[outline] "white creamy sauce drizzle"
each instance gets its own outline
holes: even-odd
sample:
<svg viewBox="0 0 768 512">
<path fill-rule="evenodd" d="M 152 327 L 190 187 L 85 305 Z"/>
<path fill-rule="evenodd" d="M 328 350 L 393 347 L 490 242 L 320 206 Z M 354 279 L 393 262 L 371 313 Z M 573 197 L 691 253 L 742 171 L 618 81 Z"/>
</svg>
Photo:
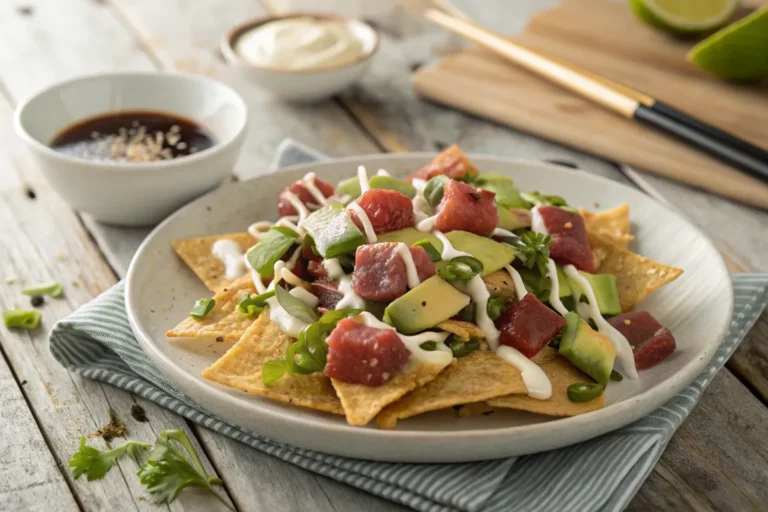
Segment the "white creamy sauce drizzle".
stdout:
<svg viewBox="0 0 768 512">
<path fill-rule="evenodd" d="M 416 229 L 422 232 L 429 232 L 433 230 L 437 217 L 436 215 L 429 217 L 425 218 L 416 224 Z"/>
<path fill-rule="evenodd" d="M 369 244 L 373 244 L 377 242 L 377 237 L 371 222 L 367 214 L 363 208 L 356 202 L 352 202 L 347 206 L 347 210 L 353 211 L 357 216 L 363 226 L 366 237 Z"/>
<path fill-rule="evenodd" d="M 638 377 L 633 354 L 630 344 L 624 336 L 604 319 L 600 312 L 594 291 L 590 285 L 589 281 L 581 275 L 573 265 L 565 265 L 564 270 L 566 274 L 580 285 L 588 300 L 588 318 L 591 318 L 596 324 L 599 333 L 605 336 L 611 341 L 615 348 L 617 356 L 626 375 L 632 379 L 637 379 Z"/>
<path fill-rule="evenodd" d="M 422 180 L 417 178 L 412 180 L 412 184 L 417 192 L 412 200 L 412 204 L 415 220 L 417 224 L 425 220 L 430 217 L 431 208 L 429 204 L 426 200 L 423 194 L 428 181 Z M 427 231 L 431 230 L 434 223 L 434 218 L 431 225 L 430 223 L 427 228 L 421 231 Z"/>
<path fill-rule="evenodd" d="M 516 349 L 510 346 L 502 345 L 496 350 L 496 354 L 503 359 L 517 368 L 520 372 L 529 396 L 535 399 L 546 400 L 552 397 L 552 386 L 550 380 L 542 369 L 535 363 L 526 357 Z"/>
<path fill-rule="evenodd" d="M 522 299 L 528 292 L 520 275 L 519 272 L 510 265 L 506 265 L 505 268 L 512 278 L 518 300 L 522 300 Z"/>
<path fill-rule="evenodd" d="M 468 281 L 457 286 L 465 293 L 470 296 L 475 305 L 475 322 L 484 332 L 487 341 L 491 350 L 496 350 L 499 346 L 499 342 L 500 332 L 496 328 L 493 321 L 489 316 L 487 312 L 487 304 L 490 297 L 490 293 L 487 289 L 485 283 L 480 275 L 477 275 Z"/>
<path fill-rule="evenodd" d="M 289 293 L 303 302 L 308 306 L 313 309 L 317 307 L 319 303 L 319 298 L 304 288 L 300 287 L 296 287 L 291 289 Z"/>
<path fill-rule="evenodd" d="M 266 301 L 269 306 L 270 317 L 271 321 L 275 322 L 287 335 L 297 339 L 302 330 L 308 326 L 308 324 L 290 315 L 285 309 L 281 307 L 276 297 L 272 297 Z"/>
<path fill-rule="evenodd" d="M 548 268 L 547 276 L 550 280 L 551 286 L 550 284 L 549 302 L 558 313 L 564 316 L 568 313 L 568 311 L 563 304 L 559 296 L 560 291 L 559 288 L 559 282 L 557 272 L 557 268 L 555 262 L 550 258 L 547 263 L 547 270 Z"/>
<path fill-rule="evenodd" d="M 396 254 L 401 257 L 406 267 L 407 275 L 407 282 L 410 289 L 414 288 L 420 284 L 418 273 L 413 257 L 408 246 L 404 243 L 401 242 L 397 244 Z"/>
<path fill-rule="evenodd" d="M 310 211 L 304 204 L 296 195 L 291 192 L 286 190 L 284 193 L 293 207 L 298 212 L 299 216 L 297 226 L 301 226 L 305 219 L 310 215 Z M 303 234 L 303 231 L 300 229 L 299 235 Z"/>
<path fill-rule="evenodd" d="M 316 175 L 312 172 L 305 174 L 301 181 L 301 182 L 307 190 L 312 196 L 317 204 L 321 206 L 328 204 L 328 202 L 323 193 L 319 190 L 315 184 Z"/>
<path fill-rule="evenodd" d="M 358 168 L 357 172 L 361 191 L 361 195 L 370 190 L 370 187 L 366 169 L 364 166 L 360 165 Z"/>
<path fill-rule="evenodd" d="M 238 243 L 233 240 L 227 239 L 220 239 L 213 244 L 212 249 L 212 254 L 222 262 L 225 266 L 225 275 L 228 279 L 233 280 L 245 274 L 246 270 L 244 259 L 244 255 Z"/>
<path fill-rule="evenodd" d="M 517 235 L 516 235 L 510 231 L 500 228 L 496 227 L 492 233 L 492 236 L 513 237 L 517 237 Z"/>
<path fill-rule="evenodd" d="M 448 261 L 454 258 L 465 256 L 473 257 L 470 254 L 459 250 L 455 249 L 447 238 L 442 232 L 438 231 L 434 231 L 434 235 L 440 240 L 443 245 L 441 256 L 442 259 Z"/>
<path fill-rule="evenodd" d="M 377 172 L 376 176 L 391 176 L 391 174 L 387 172 L 387 171 L 383 169 L 379 169 Z"/>
<path fill-rule="evenodd" d="M 413 336 L 408 336 L 398 333 L 395 328 L 379 320 L 369 312 L 365 312 L 360 315 L 365 325 L 379 329 L 394 330 L 398 336 L 414 358 L 422 362 L 446 365 L 450 363 L 453 359 L 453 353 L 444 343 L 449 335 L 447 332 L 426 332 Z M 433 351 L 426 351 L 419 346 L 428 341 L 432 341 L 436 342 L 436 349 Z"/>
<path fill-rule="evenodd" d="M 338 290 L 342 295 L 342 299 L 336 304 L 336 309 L 348 308 L 361 309 L 365 309 L 365 301 L 358 295 L 354 291 L 352 287 L 352 278 L 345 274 L 337 258 L 323 260 L 322 265 L 328 274 L 328 277 L 333 280 L 339 279 Z"/>
<path fill-rule="evenodd" d="M 535 206 L 535 207 L 531 209 L 531 230 L 535 232 L 545 234 L 549 234 L 542 217 L 539 211 L 539 206 Z"/>
</svg>

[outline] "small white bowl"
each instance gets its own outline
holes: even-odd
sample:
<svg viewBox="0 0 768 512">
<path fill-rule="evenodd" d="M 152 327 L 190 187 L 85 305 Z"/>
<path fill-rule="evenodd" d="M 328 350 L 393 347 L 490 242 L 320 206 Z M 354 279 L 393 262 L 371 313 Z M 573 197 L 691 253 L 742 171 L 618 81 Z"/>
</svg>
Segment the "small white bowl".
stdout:
<svg viewBox="0 0 768 512">
<path fill-rule="evenodd" d="M 248 81 L 270 92 L 275 96 L 286 100 L 302 102 L 316 101 L 327 98 L 341 91 L 359 79 L 368 68 L 379 46 L 379 37 L 375 29 L 365 22 L 330 14 L 291 13 L 283 15 L 260 18 L 246 22 L 231 29 L 222 39 L 221 50 L 227 62 Z M 347 24 L 352 34 L 363 43 L 363 51 L 357 59 L 351 62 L 335 66 L 308 70 L 292 70 L 269 66 L 253 64 L 242 57 L 236 50 L 237 41 L 241 36 L 257 27 L 275 21 L 301 17 L 307 17 L 316 19 L 337 21 Z"/>
<path fill-rule="evenodd" d="M 16 132 L 31 150 L 52 187 L 74 208 L 92 215 L 99 221 L 118 225 L 137 226 L 155 224 L 185 203 L 220 184 L 231 172 L 240 152 L 247 122 L 247 106 L 235 91 L 221 83 L 203 76 L 146 72 L 128 72 L 81 77 L 54 85 L 32 96 L 15 109 L 14 124 Z M 48 145 L 56 135 L 73 124 L 108 113 L 130 110 L 166 112 L 194 121 L 211 131 L 216 141 L 213 146 L 198 153 L 171 160 L 141 163 L 89 161 L 56 151 Z"/>
</svg>

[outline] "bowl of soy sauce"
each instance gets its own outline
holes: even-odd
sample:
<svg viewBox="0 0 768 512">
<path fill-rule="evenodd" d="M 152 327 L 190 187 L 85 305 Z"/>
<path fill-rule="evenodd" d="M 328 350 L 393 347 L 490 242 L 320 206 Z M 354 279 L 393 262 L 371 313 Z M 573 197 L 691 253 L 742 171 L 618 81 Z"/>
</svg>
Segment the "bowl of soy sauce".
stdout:
<svg viewBox="0 0 768 512">
<path fill-rule="evenodd" d="M 190 200 L 219 185 L 231 172 L 240 152 L 247 125 L 247 109 L 241 97 L 230 87 L 206 77 L 184 74 L 135 72 L 93 75 L 59 83 L 32 96 L 17 108 L 14 119 L 16 131 L 28 146 L 54 189 L 73 207 L 107 223 L 134 226 L 155 224 Z"/>
</svg>

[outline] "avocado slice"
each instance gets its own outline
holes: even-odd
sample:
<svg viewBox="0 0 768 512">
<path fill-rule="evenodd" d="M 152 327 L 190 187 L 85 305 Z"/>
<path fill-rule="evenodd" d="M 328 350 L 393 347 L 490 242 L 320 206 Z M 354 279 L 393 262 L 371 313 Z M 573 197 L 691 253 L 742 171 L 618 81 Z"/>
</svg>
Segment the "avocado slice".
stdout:
<svg viewBox="0 0 768 512">
<path fill-rule="evenodd" d="M 494 179 L 490 180 L 485 180 L 481 179 L 477 186 L 479 187 L 496 193 L 496 203 L 503 207 L 531 208 L 531 204 L 522 197 L 520 191 L 513 185 L 512 181 Z"/>
<path fill-rule="evenodd" d="M 403 334 L 414 334 L 435 326 L 439 323 L 452 317 L 470 303 L 470 297 L 462 293 L 441 278 L 435 275 L 392 302 L 386 308 L 384 314 L 384 320 Z"/>
<path fill-rule="evenodd" d="M 511 209 L 497 204 L 497 209 L 499 217 L 498 227 L 509 231 L 513 231 L 522 228 L 530 227 L 529 225 L 525 225 L 521 222 L 520 217 L 511 211 Z"/>
<path fill-rule="evenodd" d="M 406 182 L 390 176 L 377 175 L 370 178 L 369 183 L 371 189 L 384 189 L 395 190 L 412 199 L 416 194 L 416 188 L 412 185 Z"/>
<path fill-rule="evenodd" d="M 497 242 L 489 238 L 463 231 L 452 231 L 445 234 L 446 238 L 448 239 L 455 249 L 465 252 L 477 259 L 483 264 L 483 270 L 481 275 L 485 276 L 503 268 L 514 260 L 516 252 L 511 246 Z"/>
<path fill-rule="evenodd" d="M 611 316 L 621 314 L 622 310 L 617 287 L 616 276 L 612 274 L 590 274 L 582 271 L 578 271 L 590 284 L 594 292 L 598 305 L 601 314 Z M 574 300 L 579 301 L 583 294 L 580 284 L 576 280 L 568 279 L 573 289 Z"/>
<path fill-rule="evenodd" d="M 411 246 L 416 242 L 425 239 L 429 240 L 432 245 L 441 253 L 443 246 L 439 239 L 434 234 L 422 232 L 413 227 L 409 227 L 398 230 L 377 235 L 378 242 L 401 242 Z"/>
<path fill-rule="evenodd" d="M 360 184 L 359 177 L 355 176 L 342 181 L 336 186 L 337 190 L 344 194 L 349 196 L 353 199 L 355 199 L 361 195 L 361 188 Z"/>
<path fill-rule="evenodd" d="M 366 243 L 366 238 L 353 222 L 343 206 L 337 203 L 333 203 L 320 208 L 308 216 L 303 223 L 304 228 L 314 241 L 317 251 L 325 258 L 333 258 L 342 254 L 353 252 L 357 247 Z"/>
<path fill-rule="evenodd" d="M 559 353 L 567 359 L 580 370 L 600 383 L 607 383 L 610 378 L 616 356 L 615 349 L 610 340 L 592 329 L 587 322 L 575 312 L 569 312 L 565 317 L 566 323 L 561 333 L 561 341 L 559 349 Z"/>
</svg>

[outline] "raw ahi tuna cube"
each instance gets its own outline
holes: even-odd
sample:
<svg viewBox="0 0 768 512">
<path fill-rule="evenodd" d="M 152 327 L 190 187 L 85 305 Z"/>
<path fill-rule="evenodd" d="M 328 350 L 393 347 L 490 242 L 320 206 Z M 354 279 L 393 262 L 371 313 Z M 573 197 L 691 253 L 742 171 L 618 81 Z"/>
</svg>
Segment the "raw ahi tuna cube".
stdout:
<svg viewBox="0 0 768 512">
<path fill-rule="evenodd" d="M 409 184 L 414 179 L 420 179 L 426 181 L 437 175 L 445 175 L 451 178 L 462 178 L 468 175 L 473 176 L 477 174 L 477 169 L 461 150 L 455 144 L 442 152 L 436 157 L 431 162 L 408 178 Z"/>
<path fill-rule="evenodd" d="M 437 216 L 435 224 L 436 229 L 445 232 L 457 230 L 466 231 L 485 236 L 491 234 L 498 224 L 499 217 L 495 202 L 495 193 L 481 189 L 477 189 L 470 185 L 451 179 L 444 188 L 444 195 L 437 207 Z"/>
<path fill-rule="evenodd" d="M 651 368 L 673 353 L 676 347 L 676 343 L 673 335 L 667 328 L 663 326 L 649 313 L 645 311 L 635 311 L 621 314 L 610 319 L 609 323 L 621 333 L 628 341 L 632 347 L 636 366 L 638 370 Z"/>
<path fill-rule="evenodd" d="M 352 289 L 361 297 L 369 300 L 380 301 L 391 301 L 406 293 L 408 287 L 406 265 L 402 258 L 397 252 L 397 242 L 364 245 L 357 248 L 355 260 L 355 268 L 352 281 Z M 436 273 L 435 265 L 422 247 L 408 247 L 417 270 L 419 280 L 423 281 Z"/>
<path fill-rule="evenodd" d="M 338 284 L 335 282 L 322 279 L 310 283 L 310 290 L 319 300 L 319 307 L 329 310 L 334 310 L 339 301 L 344 297 L 338 290 Z"/>
<path fill-rule="evenodd" d="M 589 243 L 585 226 L 582 218 L 578 213 L 569 211 L 559 207 L 551 206 L 539 206 L 537 210 L 546 229 L 553 238 L 550 248 L 550 256 L 557 262 L 561 264 L 572 264 L 578 269 L 590 273 L 595 273 L 594 261 Z"/>
<path fill-rule="evenodd" d="M 306 187 L 306 185 L 300 180 L 287 187 L 278 195 L 278 214 L 282 216 L 298 215 L 297 211 L 290 202 L 287 196 L 286 192 L 290 192 L 296 195 L 301 202 L 312 209 L 316 209 L 321 206 Z M 317 178 L 314 178 L 315 187 L 322 193 L 325 198 L 330 197 L 334 192 L 334 186 Z"/>
<path fill-rule="evenodd" d="M 348 383 L 370 386 L 379 386 L 385 383 L 405 365 L 411 355 L 394 329 L 380 329 L 367 326 L 353 319 L 342 319 L 326 340 L 329 347 L 326 366 L 324 372 L 326 376 Z"/>
<path fill-rule="evenodd" d="M 364 210 L 370 221 L 375 233 L 379 234 L 414 226 L 415 220 L 412 203 L 408 197 L 398 191 L 386 189 L 370 189 L 357 199 L 356 203 Z M 354 210 L 350 210 L 350 215 L 354 223 L 364 232 L 364 227 Z"/>
<path fill-rule="evenodd" d="M 528 358 L 533 357 L 555 337 L 560 333 L 565 324 L 565 319 L 542 303 L 531 293 L 527 293 L 522 299 L 506 311 L 504 315 L 497 320 L 496 325 L 500 332 L 500 343 L 515 348 Z"/>
</svg>

